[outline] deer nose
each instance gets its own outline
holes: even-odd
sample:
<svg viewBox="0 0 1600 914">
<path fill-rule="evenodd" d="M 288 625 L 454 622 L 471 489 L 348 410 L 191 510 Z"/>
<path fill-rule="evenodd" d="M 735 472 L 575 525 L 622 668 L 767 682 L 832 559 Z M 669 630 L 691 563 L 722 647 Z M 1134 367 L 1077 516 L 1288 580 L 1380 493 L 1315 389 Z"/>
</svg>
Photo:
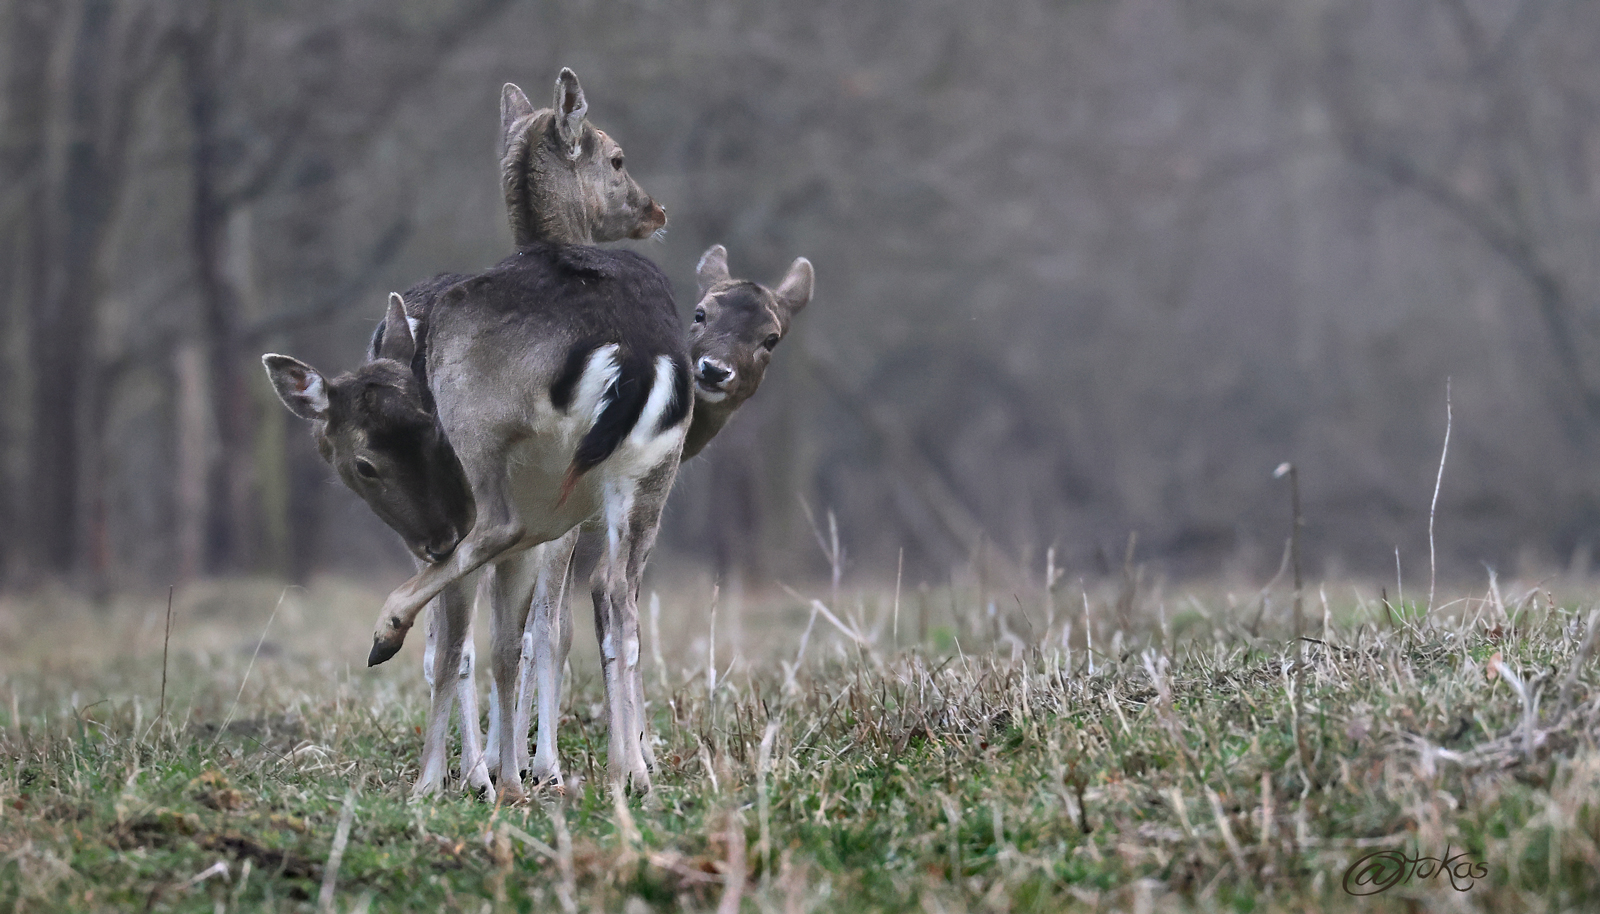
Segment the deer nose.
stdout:
<svg viewBox="0 0 1600 914">
<path fill-rule="evenodd" d="M 423 550 L 425 558 L 430 562 L 437 563 L 444 561 L 452 554 L 454 549 L 459 542 L 459 536 L 452 532 L 448 537 L 431 542 Z"/>
<path fill-rule="evenodd" d="M 734 372 L 730 369 L 710 359 L 702 359 L 699 364 L 698 369 L 701 380 L 710 385 L 715 386 L 723 384 L 733 376 Z"/>
</svg>

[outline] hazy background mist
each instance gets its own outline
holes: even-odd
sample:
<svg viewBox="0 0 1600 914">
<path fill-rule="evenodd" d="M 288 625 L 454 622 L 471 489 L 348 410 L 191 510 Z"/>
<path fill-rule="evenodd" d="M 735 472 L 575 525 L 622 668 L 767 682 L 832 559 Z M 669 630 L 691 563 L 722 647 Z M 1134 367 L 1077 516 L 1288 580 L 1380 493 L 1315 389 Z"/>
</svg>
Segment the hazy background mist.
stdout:
<svg viewBox="0 0 1600 914">
<path fill-rule="evenodd" d="M 734 274 L 773 284 L 798 254 L 816 264 L 816 296 L 776 355 L 762 391 L 679 480 L 655 562 L 766 583 L 827 573 L 813 530 L 834 513 L 848 573 L 892 579 L 902 549 L 907 579 L 938 580 L 975 560 L 1040 577 L 1047 547 L 1073 576 L 1118 567 L 1132 531 L 1142 558 L 1180 576 L 1271 575 L 1288 531 L 1287 488 L 1270 473 L 1283 460 L 1300 466 L 1311 574 L 1392 575 L 1398 546 L 1411 574 L 1426 573 L 1427 523 L 1452 385 L 1453 428 L 1437 516 L 1441 571 L 1464 576 L 1531 563 L 1584 567 L 1600 521 L 1600 54 L 1600 4 L 1499 0 L 993 0 L 983 3 L 507 2 L 503 0 L 0 0 L 0 586 L 59 579 L 103 589 L 249 572 L 299 579 L 321 570 L 405 574 L 404 550 L 316 456 L 307 427 L 278 405 L 259 366 L 262 351 L 288 352 L 332 373 L 355 366 L 389 292 L 435 272 L 483 269 L 511 251 L 496 169 L 499 87 L 514 81 L 542 106 L 562 65 L 580 74 L 594 122 L 623 143 L 631 172 L 670 212 L 666 242 L 636 245 L 672 276 L 684 314 L 694 305 L 693 264 L 710 243 L 726 244 Z"/>
</svg>

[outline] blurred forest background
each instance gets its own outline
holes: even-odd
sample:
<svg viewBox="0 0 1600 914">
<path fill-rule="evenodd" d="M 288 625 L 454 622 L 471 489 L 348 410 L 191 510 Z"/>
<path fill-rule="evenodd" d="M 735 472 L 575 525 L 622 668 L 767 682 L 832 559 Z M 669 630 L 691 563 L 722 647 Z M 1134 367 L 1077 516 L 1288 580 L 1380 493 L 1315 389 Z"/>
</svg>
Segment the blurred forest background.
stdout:
<svg viewBox="0 0 1600 914">
<path fill-rule="evenodd" d="M 208 575 L 407 570 L 404 550 L 316 456 L 307 427 L 277 404 L 259 366 L 262 351 L 289 352 L 333 373 L 356 365 L 388 293 L 438 271 L 483 269 L 511 251 L 496 170 L 499 86 L 512 80 L 543 105 L 561 65 L 579 72 L 594 121 L 624 144 L 631 172 L 672 217 L 666 242 L 638 245 L 673 277 L 684 313 L 694 305 L 693 264 L 709 243 L 727 244 L 735 274 L 773 283 L 797 254 L 816 263 L 817 295 L 781 348 L 761 394 L 680 478 L 658 556 L 764 582 L 827 573 L 814 531 L 834 511 L 848 571 L 891 580 L 902 548 L 907 578 L 937 581 L 975 558 L 1039 575 L 1047 546 L 1071 575 L 1118 567 L 1131 531 L 1143 557 L 1178 575 L 1272 574 L 1288 529 L 1287 489 L 1270 474 L 1285 459 L 1300 466 L 1312 573 L 1392 576 L 1397 546 L 1413 573 L 1426 573 L 1428 510 L 1444 434 L 1446 377 L 1453 378 L 1453 430 L 1438 515 L 1441 570 L 1470 576 L 1531 561 L 1585 566 L 1600 510 L 1600 4 L 1567 0 L 997 0 L 917 4 L 864 0 L 787 4 L 650 0 L 554 4 L 485 0 L 0 0 L 0 583 L 146 588 Z"/>
</svg>

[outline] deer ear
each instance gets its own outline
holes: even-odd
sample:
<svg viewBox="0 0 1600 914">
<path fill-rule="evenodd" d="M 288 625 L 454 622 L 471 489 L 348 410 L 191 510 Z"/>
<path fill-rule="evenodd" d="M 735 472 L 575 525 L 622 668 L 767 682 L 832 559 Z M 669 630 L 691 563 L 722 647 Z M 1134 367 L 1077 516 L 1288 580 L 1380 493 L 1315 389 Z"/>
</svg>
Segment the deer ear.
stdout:
<svg viewBox="0 0 1600 914">
<path fill-rule="evenodd" d="M 310 366 L 293 358 L 277 354 L 269 353 L 262 356 L 264 365 L 277 394 L 291 412 L 304 419 L 315 420 L 325 418 L 329 405 L 326 384 L 322 375 Z"/>
<path fill-rule="evenodd" d="M 534 113 L 534 109 L 527 97 L 519 87 L 512 83 L 508 83 L 503 86 L 500 107 L 502 138 L 502 157 L 509 148 L 512 138 L 512 129 L 518 122 Z"/>
<path fill-rule="evenodd" d="M 814 270 L 810 261 L 804 257 L 799 257 L 794 261 L 775 294 L 783 303 L 791 316 L 804 308 L 812 297 L 814 281 Z"/>
<path fill-rule="evenodd" d="M 385 330 L 379 350 L 377 354 L 379 358 L 391 359 L 409 366 L 415 354 L 416 346 L 412 324 L 406 314 L 402 296 L 397 293 L 391 293 L 384 322 Z"/>
<path fill-rule="evenodd" d="M 582 138 L 582 128 L 587 112 L 587 104 L 583 91 L 576 75 L 570 68 L 563 68 L 556 81 L 553 106 L 559 136 L 574 158 L 579 150 Z"/>
<path fill-rule="evenodd" d="M 722 245 L 716 244 L 707 249 L 697 264 L 696 271 L 700 296 L 704 297 L 712 286 L 728 279 L 730 275 L 727 263 L 727 251 Z"/>
</svg>

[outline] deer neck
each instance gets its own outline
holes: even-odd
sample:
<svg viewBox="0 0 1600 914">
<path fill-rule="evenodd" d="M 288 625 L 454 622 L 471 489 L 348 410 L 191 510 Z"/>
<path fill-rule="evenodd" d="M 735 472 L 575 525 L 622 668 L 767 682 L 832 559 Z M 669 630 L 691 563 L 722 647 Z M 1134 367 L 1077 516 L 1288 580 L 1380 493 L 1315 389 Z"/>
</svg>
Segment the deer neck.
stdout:
<svg viewBox="0 0 1600 914">
<path fill-rule="evenodd" d="M 690 424 L 681 455 L 685 460 L 698 454 L 720 431 L 737 407 L 726 402 L 712 403 L 696 398 Z"/>
<path fill-rule="evenodd" d="M 575 181 L 571 175 L 563 172 L 563 165 L 533 151 L 509 159 L 502 177 L 505 202 L 515 245 L 520 248 L 536 242 L 572 244 L 595 244 L 592 228 Z"/>
<path fill-rule="evenodd" d="M 511 214 L 511 225 L 516 246 L 520 248 L 538 242 L 569 244 L 594 244 L 595 240 L 588 224 L 576 207 L 563 206 L 557 200 L 543 199 L 537 194 L 529 194 L 520 201 L 508 200 Z"/>
</svg>

